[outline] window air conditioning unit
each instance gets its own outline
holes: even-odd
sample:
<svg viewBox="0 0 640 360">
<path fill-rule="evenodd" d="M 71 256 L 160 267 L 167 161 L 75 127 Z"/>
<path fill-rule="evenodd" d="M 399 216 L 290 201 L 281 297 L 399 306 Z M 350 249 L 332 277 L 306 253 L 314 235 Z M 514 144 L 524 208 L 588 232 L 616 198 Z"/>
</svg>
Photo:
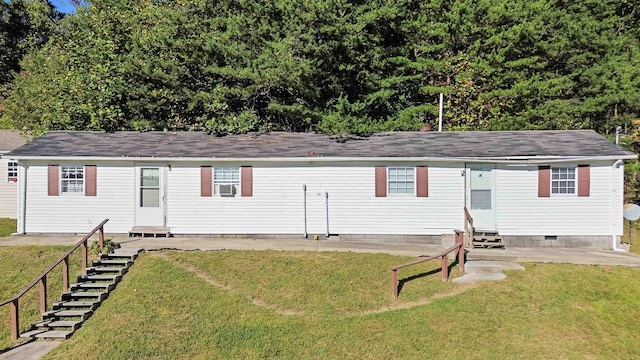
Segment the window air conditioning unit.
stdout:
<svg viewBox="0 0 640 360">
<path fill-rule="evenodd" d="M 235 194 L 235 186 L 232 184 L 223 184 L 219 185 L 219 195 L 222 196 L 234 196 Z"/>
</svg>

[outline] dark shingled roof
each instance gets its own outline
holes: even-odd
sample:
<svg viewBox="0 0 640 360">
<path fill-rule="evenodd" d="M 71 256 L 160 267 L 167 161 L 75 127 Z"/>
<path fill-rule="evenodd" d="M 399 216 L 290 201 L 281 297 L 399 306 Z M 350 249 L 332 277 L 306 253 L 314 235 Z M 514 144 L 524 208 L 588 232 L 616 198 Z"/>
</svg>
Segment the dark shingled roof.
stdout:
<svg viewBox="0 0 640 360">
<path fill-rule="evenodd" d="M 218 137 L 201 132 L 50 132 L 9 154 L 13 156 L 139 158 L 251 158 L 336 157 L 384 157 L 491 158 L 549 156 L 574 157 L 579 156 L 619 156 L 627 158 L 634 154 L 623 149 L 593 131 L 587 130 L 566 131 L 512 131 L 490 132 L 398 132 L 374 134 L 370 136 L 330 137 L 322 134 L 277 132 L 266 134 L 233 135 Z"/>
<path fill-rule="evenodd" d="M 0 153 L 9 151 L 18 148 L 26 143 L 26 139 L 20 135 L 20 132 L 15 130 L 0 130 Z"/>
</svg>

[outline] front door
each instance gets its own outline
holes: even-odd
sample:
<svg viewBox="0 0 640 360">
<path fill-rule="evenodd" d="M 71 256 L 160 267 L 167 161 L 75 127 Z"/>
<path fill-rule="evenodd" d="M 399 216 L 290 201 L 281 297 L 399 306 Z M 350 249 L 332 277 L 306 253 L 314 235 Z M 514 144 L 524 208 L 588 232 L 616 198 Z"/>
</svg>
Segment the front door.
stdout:
<svg viewBox="0 0 640 360">
<path fill-rule="evenodd" d="M 466 205 L 473 219 L 475 228 L 481 230 L 496 230 L 495 177 L 495 165 L 467 165 L 467 184 Z"/>
<path fill-rule="evenodd" d="M 165 219 L 164 202 L 165 198 L 164 189 L 164 181 L 165 169 L 163 166 L 151 165 L 138 165 L 136 168 L 136 220 L 135 222 L 137 226 L 165 226 Z"/>
</svg>

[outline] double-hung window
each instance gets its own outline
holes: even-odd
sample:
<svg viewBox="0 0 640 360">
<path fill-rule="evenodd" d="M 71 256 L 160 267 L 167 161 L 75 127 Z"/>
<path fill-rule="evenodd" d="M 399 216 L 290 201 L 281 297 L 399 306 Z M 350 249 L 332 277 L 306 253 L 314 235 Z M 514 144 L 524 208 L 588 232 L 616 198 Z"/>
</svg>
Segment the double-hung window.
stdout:
<svg viewBox="0 0 640 360">
<path fill-rule="evenodd" d="M 84 166 L 61 166 L 61 193 L 84 193 Z"/>
<path fill-rule="evenodd" d="M 388 167 L 388 176 L 387 180 L 388 186 L 388 191 L 389 195 L 415 195 L 415 167 Z"/>
<path fill-rule="evenodd" d="M 9 160 L 7 163 L 7 182 L 17 182 L 18 178 L 18 163 L 15 161 Z"/>
<path fill-rule="evenodd" d="M 576 169 L 573 167 L 559 167 L 551 169 L 551 194 L 576 194 Z"/>
<path fill-rule="evenodd" d="M 213 181 L 215 194 L 220 196 L 227 197 L 234 197 L 238 192 L 240 184 L 240 167 L 214 167 L 214 177 Z"/>
</svg>

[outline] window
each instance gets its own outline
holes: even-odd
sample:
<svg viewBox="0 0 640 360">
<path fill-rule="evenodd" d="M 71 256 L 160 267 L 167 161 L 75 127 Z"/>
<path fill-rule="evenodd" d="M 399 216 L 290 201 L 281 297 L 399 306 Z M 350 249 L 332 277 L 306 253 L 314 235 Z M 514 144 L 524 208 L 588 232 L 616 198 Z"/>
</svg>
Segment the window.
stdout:
<svg viewBox="0 0 640 360">
<path fill-rule="evenodd" d="M 388 193 L 391 195 L 407 194 L 411 195 L 415 194 L 415 181 L 414 172 L 415 172 L 413 167 L 388 167 Z"/>
<path fill-rule="evenodd" d="M 220 196 L 231 197 L 236 196 L 240 182 L 240 167 L 215 167 L 214 170 L 214 177 L 213 181 L 215 194 Z"/>
<path fill-rule="evenodd" d="M 140 168 L 140 207 L 151 207 L 156 208 L 160 207 L 160 172 L 159 168 Z"/>
<path fill-rule="evenodd" d="M 551 190 L 552 194 L 575 194 L 576 186 L 576 173 L 575 168 L 552 168 L 551 186 Z"/>
<path fill-rule="evenodd" d="M 61 193 L 84 193 L 84 166 L 61 166 Z"/>
<path fill-rule="evenodd" d="M 7 164 L 7 181 L 10 182 L 17 182 L 18 178 L 18 163 L 15 161 L 9 160 Z"/>
</svg>

